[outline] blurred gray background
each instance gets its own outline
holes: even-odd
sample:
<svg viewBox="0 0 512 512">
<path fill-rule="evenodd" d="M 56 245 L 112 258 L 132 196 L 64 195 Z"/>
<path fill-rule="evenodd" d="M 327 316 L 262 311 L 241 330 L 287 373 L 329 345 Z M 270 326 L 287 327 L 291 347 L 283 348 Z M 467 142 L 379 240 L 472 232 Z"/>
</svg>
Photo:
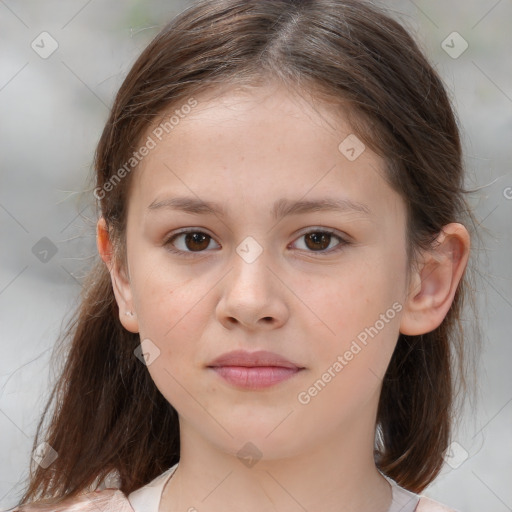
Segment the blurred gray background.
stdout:
<svg viewBox="0 0 512 512">
<path fill-rule="evenodd" d="M 60 363 L 51 359 L 51 350 L 63 325 L 77 302 L 82 278 L 96 256 L 95 223 L 90 177 L 93 153 L 114 95 L 135 58 L 166 21 L 182 10 L 188 2 L 153 0 L 70 0 L 64 1 L 0 0 L 0 223 L 1 235 L 0 302 L 1 340 L 0 381 L 0 509 L 12 508 L 20 494 L 28 471 L 32 442 L 38 420 Z M 510 167 L 512 152 L 512 0 L 392 1 L 385 3 L 415 36 L 444 80 L 454 101 L 463 131 L 469 188 L 482 187 L 470 199 L 481 227 L 483 243 L 477 248 L 481 274 L 477 290 L 478 312 L 484 336 L 478 372 L 478 401 L 475 407 L 467 408 L 440 477 L 424 493 L 464 512 L 512 511 L 512 382 L 511 362 L 512 262 L 512 173 Z"/>
</svg>

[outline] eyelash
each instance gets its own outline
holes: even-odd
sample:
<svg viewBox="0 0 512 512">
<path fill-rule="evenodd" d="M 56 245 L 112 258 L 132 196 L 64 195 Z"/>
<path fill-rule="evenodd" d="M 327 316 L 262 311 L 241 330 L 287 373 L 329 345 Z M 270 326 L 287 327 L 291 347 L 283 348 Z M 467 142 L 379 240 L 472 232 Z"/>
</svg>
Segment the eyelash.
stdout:
<svg viewBox="0 0 512 512">
<path fill-rule="evenodd" d="M 213 237 L 202 231 L 195 229 L 187 229 L 173 234 L 167 238 L 163 244 L 169 252 L 179 255 L 186 258 L 189 257 L 193 257 L 202 253 L 206 252 L 206 250 L 200 251 L 184 251 L 173 247 L 172 242 L 181 235 L 185 235 L 191 233 L 207 235 L 213 241 Z M 331 254 L 341 250 L 350 243 L 347 239 L 342 237 L 334 231 L 323 228 L 321 229 L 314 229 L 301 234 L 297 240 L 311 233 L 320 234 L 325 234 L 330 235 L 338 239 L 339 243 L 333 248 L 327 250 L 315 251 L 310 250 L 305 252 L 313 254 Z"/>
</svg>

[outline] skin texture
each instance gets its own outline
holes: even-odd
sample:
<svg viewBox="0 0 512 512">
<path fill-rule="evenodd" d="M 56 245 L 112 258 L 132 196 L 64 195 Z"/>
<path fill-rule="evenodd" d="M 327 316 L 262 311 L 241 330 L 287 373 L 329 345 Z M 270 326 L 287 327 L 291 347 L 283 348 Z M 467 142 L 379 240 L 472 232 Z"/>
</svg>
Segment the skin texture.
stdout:
<svg viewBox="0 0 512 512">
<path fill-rule="evenodd" d="M 382 380 L 400 332 L 412 335 L 430 332 L 444 320 L 469 257 L 469 235 L 463 226 L 455 223 L 444 226 L 436 250 L 422 255 L 419 268 L 407 276 L 405 204 L 384 179 L 384 161 L 367 148 L 352 162 L 337 147 L 352 131 L 342 116 L 335 116 L 331 107 L 314 106 L 282 87 L 269 85 L 244 92 L 232 89 L 215 96 L 197 96 L 198 105 L 159 141 L 136 169 L 130 189 L 127 225 L 127 268 L 122 268 L 114 258 L 103 218 L 98 221 L 98 250 L 109 268 L 123 327 L 149 341 L 155 358 L 147 367 L 157 387 L 180 414 L 181 464 L 164 490 L 160 511 L 186 511 L 191 507 L 210 512 L 241 508 L 248 512 L 317 510 L 330 511 L 351 510 L 385 512 L 391 504 L 391 488 L 375 467 L 373 456 L 375 420 Z M 273 351 L 304 368 L 292 378 L 264 390 L 251 391 L 233 387 L 206 366 L 219 355 L 236 349 Z M 372 213 L 323 211 L 295 214 L 276 220 L 270 214 L 277 199 L 312 200 L 326 197 L 348 199 L 365 205 Z M 185 213 L 168 209 L 147 210 L 150 203 L 181 195 L 221 203 L 226 215 Z M 384 324 L 337 373 L 332 367 L 367 327 Z M 249 264 L 237 251 L 251 236 L 263 251 Z M 165 244 L 180 228 L 191 228 L 212 238 L 186 245 L 184 234 Z M 297 399 L 330 369 L 332 378 L 305 404 Z M 306 235 L 328 229 L 336 233 L 324 242 L 307 241 Z M 249 468 L 236 455 L 244 446 L 258 461 Z M 171 254 L 168 246 L 188 253 Z"/>
</svg>

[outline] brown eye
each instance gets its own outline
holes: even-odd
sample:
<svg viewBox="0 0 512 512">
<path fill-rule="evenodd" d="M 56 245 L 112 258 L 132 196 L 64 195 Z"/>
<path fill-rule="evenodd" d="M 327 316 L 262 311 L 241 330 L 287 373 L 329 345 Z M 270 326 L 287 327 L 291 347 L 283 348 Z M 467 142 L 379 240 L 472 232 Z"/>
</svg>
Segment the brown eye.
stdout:
<svg viewBox="0 0 512 512">
<path fill-rule="evenodd" d="M 205 233 L 198 231 L 188 231 L 176 234 L 170 237 L 164 244 L 169 251 L 176 253 L 182 254 L 186 256 L 192 253 L 204 252 L 209 246 L 211 241 L 213 241 L 212 237 Z"/>
<path fill-rule="evenodd" d="M 314 252 L 321 254 L 330 254 L 342 249 L 349 244 L 349 241 L 334 232 L 319 229 L 317 230 L 308 232 L 299 237 L 295 243 L 296 247 L 297 248 L 309 253 Z"/>
<path fill-rule="evenodd" d="M 203 233 L 196 232 L 194 233 L 189 233 L 185 234 L 185 246 L 189 249 L 193 251 L 199 251 L 203 250 L 207 248 L 211 237 Z"/>
<path fill-rule="evenodd" d="M 309 234 L 305 235 L 305 239 L 306 245 L 309 249 L 316 250 L 324 250 L 329 246 L 332 235 L 330 233 L 320 232 L 314 232 Z"/>
</svg>

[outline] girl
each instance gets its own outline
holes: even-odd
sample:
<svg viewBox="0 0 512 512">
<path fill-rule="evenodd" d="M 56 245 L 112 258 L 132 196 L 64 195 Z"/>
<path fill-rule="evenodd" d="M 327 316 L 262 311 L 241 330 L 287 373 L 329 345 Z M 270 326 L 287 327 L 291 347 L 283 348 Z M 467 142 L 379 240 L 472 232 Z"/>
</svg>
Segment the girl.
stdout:
<svg viewBox="0 0 512 512">
<path fill-rule="evenodd" d="M 341 511 L 392 512 L 451 510 L 419 494 L 439 474 L 448 445 L 455 387 L 451 354 L 462 351 L 461 310 L 467 291 L 471 214 L 464 198 L 461 145 L 454 115 L 442 82 L 403 27 L 376 7 L 357 0 L 211 0 L 196 3 L 167 25 L 138 58 L 119 91 L 97 149 L 95 196 L 98 200 L 97 246 L 101 259 L 91 273 L 79 311 L 67 334 L 73 339 L 65 368 L 48 405 L 57 404 L 47 431 L 33 443 L 37 465 L 17 510 L 121 510 L 141 512 L 244 510 L 250 512 Z"/>
</svg>

